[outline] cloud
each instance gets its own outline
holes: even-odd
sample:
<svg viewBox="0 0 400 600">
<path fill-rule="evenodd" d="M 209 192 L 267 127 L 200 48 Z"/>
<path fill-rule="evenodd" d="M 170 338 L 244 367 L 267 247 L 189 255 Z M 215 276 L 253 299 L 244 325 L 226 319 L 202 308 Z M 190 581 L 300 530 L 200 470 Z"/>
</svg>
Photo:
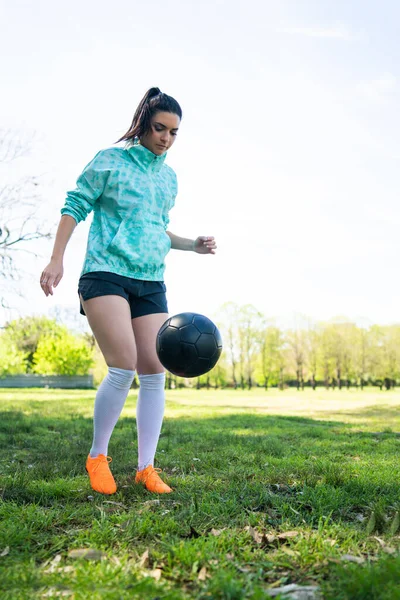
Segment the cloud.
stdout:
<svg viewBox="0 0 400 600">
<path fill-rule="evenodd" d="M 349 28 L 342 24 L 329 27 L 286 27 L 277 29 L 277 32 L 292 35 L 300 35 L 308 37 L 343 40 L 348 41 L 359 41 L 363 36 L 359 33 L 352 32 Z"/>
<path fill-rule="evenodd" d="M 356 89 L 366 98 L 372 102 L 381 104 L 391 98 L 397 87 L 397 80 L 396 76 L 389 72 L 382 74 L 380 77 L 366 81 L 359 82 Z"/>
</svg>

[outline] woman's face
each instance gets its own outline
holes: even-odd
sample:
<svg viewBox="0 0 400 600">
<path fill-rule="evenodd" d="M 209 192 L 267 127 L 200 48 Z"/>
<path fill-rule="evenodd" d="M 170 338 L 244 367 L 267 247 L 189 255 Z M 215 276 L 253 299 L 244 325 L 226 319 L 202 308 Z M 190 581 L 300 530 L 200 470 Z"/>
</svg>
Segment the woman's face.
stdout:
<svg viewBox="0 0 400 600">
<path fill-rule="evenodd" d="M 141 144 L 156 155 L 162 155 L 171 147 L 175 140 L 180 123 L 180 119 L 177 115 L 172 113 L 159 111 L 151 118 L 151 128 L 140 140 Z"/>
</svg>

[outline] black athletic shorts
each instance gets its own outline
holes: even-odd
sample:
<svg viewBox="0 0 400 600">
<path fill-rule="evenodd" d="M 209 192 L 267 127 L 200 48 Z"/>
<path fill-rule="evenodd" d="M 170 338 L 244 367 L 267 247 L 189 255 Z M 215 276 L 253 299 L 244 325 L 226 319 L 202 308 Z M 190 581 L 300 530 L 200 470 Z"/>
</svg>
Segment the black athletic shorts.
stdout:
<svg viewBox="0 0 400 600">
<path fill-rule="evenodd" d="M 86 273 L 80 277 L 78 288 L 78 294 L 81 295 L 84 301 L 96 297 L 108 295 L 116 295 L 121 296 L 127 300 L 130 306 L 131 314 L 131 318 L 134 318 L 156 313 L 168 313 L 168 309 L 166 295 L 166 287 L 164 281 L 149 281 L 130 278 L 107 272 L 101 271 Z M 85 315 L 81 302 L 80 303 L 80 314 Z"/>
</svg>

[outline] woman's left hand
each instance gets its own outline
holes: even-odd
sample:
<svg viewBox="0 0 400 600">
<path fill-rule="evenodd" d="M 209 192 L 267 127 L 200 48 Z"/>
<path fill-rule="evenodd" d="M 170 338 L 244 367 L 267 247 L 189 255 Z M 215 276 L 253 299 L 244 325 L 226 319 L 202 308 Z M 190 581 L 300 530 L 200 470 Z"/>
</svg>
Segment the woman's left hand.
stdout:
<svg viewBox="0 0 400 600">
<path fill-rule="evenodd" d="M 194 251 L 200 254 L 215 254 L 217 246 L 215 240 L 214 236 L 200 236 L 194 241 L 193 248 Z"/>
</svg>

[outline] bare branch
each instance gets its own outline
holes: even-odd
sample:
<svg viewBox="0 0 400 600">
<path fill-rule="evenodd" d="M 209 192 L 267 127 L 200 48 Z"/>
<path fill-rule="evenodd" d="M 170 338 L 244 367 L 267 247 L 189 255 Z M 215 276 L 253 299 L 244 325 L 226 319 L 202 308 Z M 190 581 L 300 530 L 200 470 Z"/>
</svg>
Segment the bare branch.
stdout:
<svg viewBox="0 0 400 600">
<path fill-rule="evenodd" d="M 27 174 L 27 162 L 21 163 L 22 169 L 14 162 L 28 156 L 33 146 L 35 136 L 22 136 L 15 131 L 9 130 L 0 130 L 0 167 L 8 165 L 3 171 L 9 180 L 3 179 L 0 190 L 0 277 L 2 281 L 0 303 L 2 307 L 9 306 L 11 297 L 16 294 L 20 295 L 19 282 L 29 274 L 23 271 L 23 266 L 17 258 L 21 252 L 37 257 L 38 253 L 28 246 L 33 242 L 53 238 L 52 227 L 44 222 L 38 214 L 42 202 L 41 193 L 42 176 L 35 174 Z"/>
<path fill-rule="evenodd" d="M 21 157 L 29 155 L 36 141 L 36 135 L 32 134 L 28 137 L 12 129 L 4 129 L 0 129 L 0 163 L 9 163 Z"/>
</svg>

